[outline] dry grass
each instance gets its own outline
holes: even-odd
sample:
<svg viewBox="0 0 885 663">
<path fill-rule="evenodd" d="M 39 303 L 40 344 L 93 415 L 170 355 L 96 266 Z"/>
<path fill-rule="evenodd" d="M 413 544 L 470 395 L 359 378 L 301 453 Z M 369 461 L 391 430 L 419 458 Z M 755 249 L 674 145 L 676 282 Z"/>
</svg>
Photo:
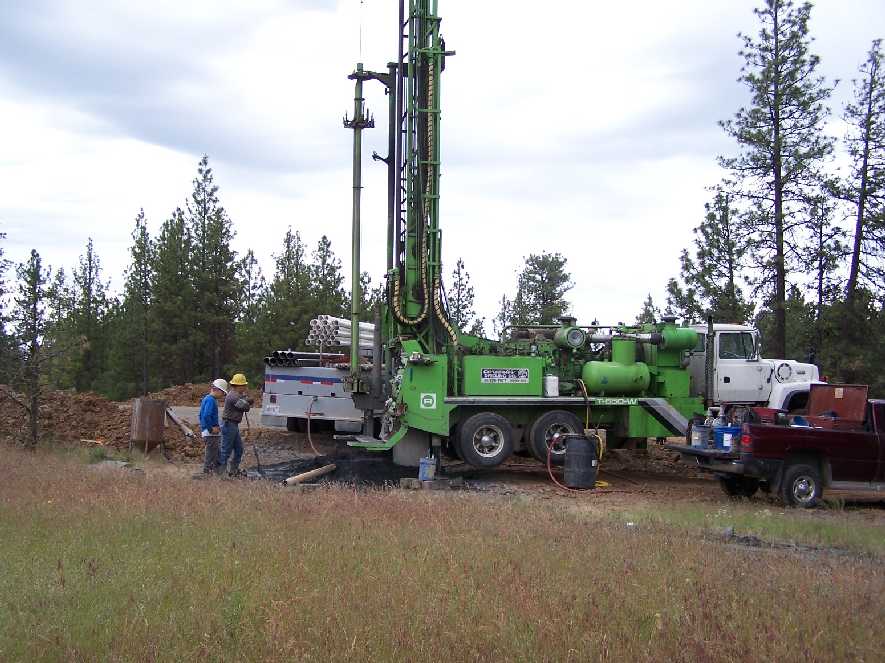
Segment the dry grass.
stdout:
<svg viewBox="0 0 885 663">
<path fill-rule="evenodd" d="M 885 648 L 885 572 L 880 562 L 738 550 L 684 535 L 683 529 L 652 521 L 629 529 L 610 517 L 592 521 L 550 503 L 520 502 L 473 495 L 328 490 L 296 495 L 271 486 L 99 472 L 69 459 L 9 451 L 0 456 L 0 561 L 0 660 L 482 660 L 875 660 Z"/>
<path fill-rule="evenodd" d="M 869 513 L 859 510 L 846 511 L 843 507 L 820 508 L 812 510 L 790 509 L 780 504 L 757 500 L 731 501 L 723 498 L 718 505 L 681 503 L 664 505 L 640 504 L 617 510 L 610 517 L 622 522 L 633 522 L 645 525 L 662 525 L 683 530 L 689 534 L 718 534 L 731 527 L 738 535 L 752 535 L 767 541 L 796 544 L 885 557 L 885 520 L 866 516 L 877 515 L 875 506 L 870 507 Z"/>
</svg>

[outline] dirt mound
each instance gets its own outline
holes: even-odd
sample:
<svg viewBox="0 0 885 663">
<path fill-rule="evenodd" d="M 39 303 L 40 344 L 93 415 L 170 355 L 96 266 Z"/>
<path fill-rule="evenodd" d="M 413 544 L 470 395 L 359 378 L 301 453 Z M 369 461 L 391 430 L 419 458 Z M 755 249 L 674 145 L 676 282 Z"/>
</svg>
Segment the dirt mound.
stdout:
<svg viewBox="0 0 885 663">
<path fill-rule="evenodd" d="M 128 450 L 131 412 L 131 404 L 114 402 L 94 393 L 78 393 L 71 391 L 51 391 L 42 395 L 39 411 L 40 438 L 52 444 L 94 446 L 102 446 L 118 450 Z M 14 442 L 26 439 L 28 430 L 28 417 L 24 409 L 14 402 L 11 395 L 0 389 L 0 408 L 11 414 L 0 435 L 0 441 Z M 174 424 L 170 421 L 164 436 L 164 444 L 167 450 L 175 455 L 187 457 L 200 457 L 204 451 L 200 438 L 187 439 Z"/>
<path fill-rule="evenodd" d="M 129 408 L 113 402 L 93 393 L 56 392 L 45 394 L 40 410 L 40 425 L 44 436 L 54 442 L 76 443 L 86 439 L 110 446 L 128 445 L 130 412 Z"/>
<path fill-rule="evenodd" d="M 199 384 L 187 383 L 182 385 L 177 385 L 168 387 L 157 392 L 150 393 L 148 397 L 152 399 L 166 401 L 167 406 L 198 406 L 203 398 L 208 392 L 208 385 L 204 384 Z"/>
<path fill-rule="evenodd" d="M 199 406 L 203 398 L 208 392 L 209 388 L 208 384 L 198 383 L 199 384 L 188 383 L 181 385 L 171 386 L 154 393 L 149 394 L 149 398 L 160 400 L 165 400 L 168 406 Z M 259 404 L 261 400 L 261 394 L 259 390 L 253 387 L 247 387 L 247 393 Z"/>
</svg>

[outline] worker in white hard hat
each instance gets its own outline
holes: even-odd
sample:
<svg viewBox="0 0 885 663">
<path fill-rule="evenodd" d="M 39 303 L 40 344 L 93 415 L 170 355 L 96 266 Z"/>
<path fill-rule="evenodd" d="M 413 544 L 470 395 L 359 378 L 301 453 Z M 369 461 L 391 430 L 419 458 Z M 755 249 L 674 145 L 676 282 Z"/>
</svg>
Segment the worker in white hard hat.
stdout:
<svg viewBox="0 0 885 663">
<path fill-rule="evenodd" d="M 239 429 L 239 424 L 242 420 L 244 413 L 248 411 L 254 403 L 254 399 L 248 396 L 246 390 L 248 383 L 244 374 L 238 372 L 230 380 L 228 393 L 225 398 L 221 425 L 222 443 L 220 461 L 220 468 L 222 472 L 227 468 L 229 476 L 233 477 L 241 474 L 239 466 L 243 453 L 243 444 Z"/>
<path fill-rule="evenodd" d="M 209 391 L 202 400 L 199 415 L 199 419 L 202 438 L 205 445 L 203 475 L 211 475 L 219 472 L 220 440 L 221 436 L 217 400 L 226 396 L 229 388 L 227 383 L 224 379 L 218 378 L 211 383 Z"/>
</svg>

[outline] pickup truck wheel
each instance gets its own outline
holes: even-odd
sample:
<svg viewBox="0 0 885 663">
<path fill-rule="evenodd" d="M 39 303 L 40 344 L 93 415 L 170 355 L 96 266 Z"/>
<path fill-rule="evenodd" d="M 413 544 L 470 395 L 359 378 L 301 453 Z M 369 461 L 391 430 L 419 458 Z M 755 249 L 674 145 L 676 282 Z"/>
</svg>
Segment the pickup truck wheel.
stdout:
<svg viewBox="0 0 885 663">
<path fill-rule="evenodd" d="M 486 412 L 473 415 L 461 424 L 459 438 L 460 454 L 464 461 L 476 467 L 493 467 L 498 465 L 511 455 L 513 451 L 513 430 L 509 421 L 498 414 Z"/>
<path fill-rule="evenodd" d="M 742 497 L 749 498 L 756 494 L 760 486 L 759 480 L 751 477 L 733 476 L 719 478 L 720 486 L 725 494 L 732 498 L 740 498 Z"/>
<path fill-rule="evenodd" d="M 817 505 L 822 498 L 823 486 L 821 475 L 818 469 L 811 465 L 800 463 L 787 466 L 785 471 L 781 488 L 781 497 L 788 506 L 803 508 L 811 508 Z"/>
<path fill-rule="evenodd" d="M 546 465 L 548 452 L 548 445 L 552 450 L 550 455 L 551 465 L 564 465 L 566 444 L 560 437 L 565 434 L 574 434 L 583 432 L 583 425 L 580 419 L 571 412 L 560 410 L 554 410 L 544 414 L 537 419 L 531 427 L 529 434 L 529 444 L 532 455 Z"/>
</svg>

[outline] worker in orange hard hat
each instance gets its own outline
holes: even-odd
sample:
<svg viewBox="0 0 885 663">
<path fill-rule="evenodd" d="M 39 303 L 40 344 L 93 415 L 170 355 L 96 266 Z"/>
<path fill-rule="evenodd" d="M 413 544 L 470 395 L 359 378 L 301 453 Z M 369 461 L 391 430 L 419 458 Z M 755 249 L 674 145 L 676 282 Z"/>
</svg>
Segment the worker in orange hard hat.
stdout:
<svg viewBox="0 0 885 663">
<path fill-rule="evenodd" d="M 219 465 L 222 473 L 227 466 L 229 476 L 236 476 L 240 474 L 239 466 L 243 453 L 243 444 L 239 429 L 239 424 L 242 420 L 244 413 L 248 411 L 254 403 L 254 399 L 247 396 L 246 387 L 248 383 L 244 374 L 236 373 L 229 382 L 229 387 L 223 406 L 221 433 L 222 441 Z"/>
</svg>

